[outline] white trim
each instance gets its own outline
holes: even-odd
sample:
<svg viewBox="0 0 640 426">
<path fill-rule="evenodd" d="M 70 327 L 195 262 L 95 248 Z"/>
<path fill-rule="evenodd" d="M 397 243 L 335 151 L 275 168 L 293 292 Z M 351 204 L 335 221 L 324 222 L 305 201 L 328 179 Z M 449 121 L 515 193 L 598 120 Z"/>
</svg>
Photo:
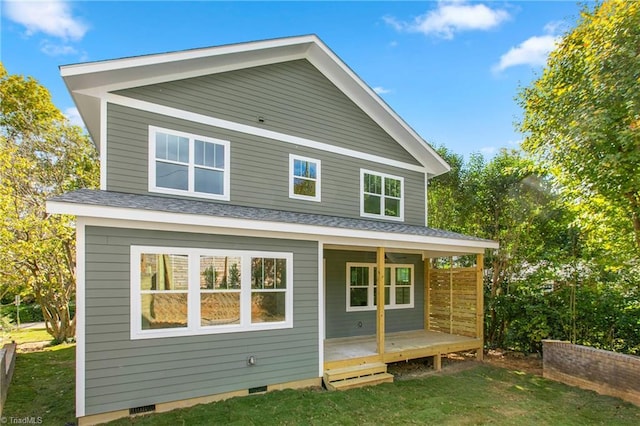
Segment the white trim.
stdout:
<svg viewBox="0 0 640 426">
<path fill-rule="evenodd" d="M 107 102 L 118 105 L 198 123 L 266 138 L 282 142 L 329 152 L 408 170 L 423 173 L 427 171 L 425 167 L 383 157 L 309 139 L 247 125 L 187 111 L 130 98 L 119 95 L 109 93 L 104 96 Z"/>
<path fill-rule="evenodd" d="M 289 198 L 296 199 L 319 202 L 321 201 L 321 160 L 315 159 L 294 154 L 289 154 Z M 315 179 L 307 179 L 315 181 L 316 185 L 315 187 L 316 191 L 315 196 L 300 195 L 302 194 L 295 194 L 294 189 L 294 182 L 296 177 L 294 174 L 294 165 L 296 160 L 303 161 L 316 164 L 316 175 Z"/>
<path fill-rule="evenodd" d="M 100 190 L 107 190 L 107 103 L 105 99 L 100 99 L 100 138 L 99 145 L 100 143 L 99 151 L 100 165 L 99 163 L 100 171 Z"/>
<path fill-rule="evenodd" d="M 326 290 L 326 261 L 324 258 L 324 250 L 323 243 L 319 241 L 318 244 L 318 301 L 318 331 L 319 363 L 319 376 L 322 377 L 324 373 L 324 340 L 326 335 L 325 312 L 325 302 L 326 298 L 325 294 Z"/>
<path fill-rule="evenodd" d="M 242 43 L 172 52 L 158 54 L 154 54 L 118 59 L 67 65 L 60 67 L 61 76 L 64 77 L 93 73 L 104 72 L 166 63 L 219 56 L 236 53 L 242 53 L 257 50 L 262 50 L 272 48 L 284 47 L 297 44 L 319 42 L 318 38 L 314 35 L 306 35 L 304 36 L 292 37 Z M 297 56 L 304 56 L 305 51 L 301 51 Z"/>
<path fill-rule="evenodd" d="M 85 372 L 86 346 L 86 309 L 85 272 L 86 249 L 85 242 L 85 220 L 82 218 L 77 218 L 76 223 L 76 309 L 75 313 L 76 329 L 76 375 L 75 382 L 76 390 L 75 395 L 76 417 L 79 418 L 85 416 L 85 386 L 86 376 Z"/>
<path fill-rule="evenodd" d="M 130 250 L 130 336 L 131 340 L 184 336 L 215 334 L 293 328 L 293 293 L 294 289 L 293 260 L 293 253 L 280 252 L 213 249 L 131 245 Z M 188 317 L 188 327 L 146 330 L 142 330 L 141 311 L 140 268 L 140 257 L 142 253 L 149 254 L 165 254 L 184 255 L 188 256 L 189 276 L 187 295 Z M 241 257 L 241 285 L 240 294 L 241 300 L 240 317 L 240 324 L 213 326 L 201 326 L 200 321 L 200 299 L 199 260 L 200 256 L 218 256 Z M 287 263 L 286 270 L 286 287 L 283 292 L 279 289 L 273 289 L 285 294 L 285 320 L 280 322 L 258 323 L 251 323 L 251 295 L 254 290 L 251 286 L 251 257 L 257 257 L 285 259 Z M 185 291 L 175 291 L 180 294 Z"/>
<path fill-rule="evenodd" d="M 486 248 L 499 248 L 498 242 L 482 240 L 465 240 L 378 231 L 358 230 L 312 225 L 197 215 L 181 213 L 175 213 L 116 207 L 109 207 L 63 202 L 47 201 L 47 212 L 54 214 L 67 214 L 96 219 L 95 224 L 120 223 L 112 226 L 117 227 L 121 226 L 134 228 L 196 232 L 225 233 L 229 235 L 262 235 L 277 238 L 288 238 L 302 240 L 321 240 L 326 244 L 393 247 L 423 250 L 450 251 L 468 254 L 473 253 L 483 253 Z M 110 222 L 109 219 L 113 219 L 118 222 Z"/>
<path fill-rule="evenodd" d="M 378 266 L 374 263 L 362 262 L 346 262 L 346 279 L 345 283 L 346 291 L 346 312 L 371 311 L 377 309 L 374 298 L 375 280 L 375 268 Z M 386 263 L 384 268 L 390 268 L 390 288 L 389 304 L 385 304 L 385 310 L 406 309 L 410 309 L 414 308 L 415 283 L 415 264 L 404 264 Z M 350 286 L 350 267 L 367 267 L 369 271 L 367 290 L 367 306 L 350 306 L 350 292 L 351 288 L 359 288 Z M 394 272 L 398 268 L 409 268 L 411 272 L 410 299 L 410 304 L 396 304 L 396 300 L 395 296 L 396 290 L 396 276 Z"/>
<path fill-rule="evenodd" d="M 148 192 L 175 195 L 187 195 L 193 197 L 229 201 L 230 199 L 230 142 L 226 140 L 222 140 L 175 130 L 148 125 Z M 180 163 L 188 166 L 188 190 L 183 190 L 161 187 L 156 185 L 156 141 L 156 134 L 159 132 L 177 136 L 187 138 L 189 142 L 189 157 L 188 164 Z M 195 141 L 197 140 L 224 146 L 223 194 L 214 194 L 195 191 L 195 169 L 197 168 L 195 164 Z"/>
<path fill-rule="evenodd" d="M 382 219 L 397 221 L 404 221 L 404 203 L 405 199 L 404 194 L 404 178 L 400 176 L 396 176 L 367 169 L 361 168 L 360 171 L 360 216 L 369 218 Z M 364 175 L 367 174 L 373 175 L 381 177 L 382 194 L 380 195 L 381 201 L 380 209 L 381 213 L 379 214 L 366 213 L 364 209 L 364 194 L 365 196 L 364 187 Z M 384 180 L 387 178 L 400 181 L 401 185 L 400 204 L 400 213 L 398 217 L 393 216 L 389 216 L 384 213 L 384 204 L 386 196 L 385 193 L 385 184 Z"/>
</svg>

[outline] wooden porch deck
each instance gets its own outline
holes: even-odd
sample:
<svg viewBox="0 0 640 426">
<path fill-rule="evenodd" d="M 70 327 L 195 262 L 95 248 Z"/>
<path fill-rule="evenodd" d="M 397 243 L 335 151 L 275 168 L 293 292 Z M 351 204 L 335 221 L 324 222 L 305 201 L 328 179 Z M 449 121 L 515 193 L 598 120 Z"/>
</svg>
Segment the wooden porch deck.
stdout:
<svg viewBox="0 0 640 426">
<path fill-rule="evenodd" d="M 325 369 L 352 364 L 376 361 L 388 363 L 432 356 L 438 356 L 449 353 L 470 350 L 482 350 L 483 343 L 481 339 L 456 335 L 433 331 L 417 330 L 413 331 L 390 333 L 385 333 L 385 352 L 381 357 L 376 350 L 376 336 L 364 336 L 329 339 L 325 340 L 324 357 Z"/>
</svg>

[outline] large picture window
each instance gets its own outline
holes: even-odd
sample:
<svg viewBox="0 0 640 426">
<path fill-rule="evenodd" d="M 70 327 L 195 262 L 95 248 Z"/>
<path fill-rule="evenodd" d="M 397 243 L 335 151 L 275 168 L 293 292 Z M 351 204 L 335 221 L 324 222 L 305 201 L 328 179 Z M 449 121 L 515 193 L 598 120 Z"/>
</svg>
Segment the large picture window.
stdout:
<svg viewBox="0 0 640 426">
<path fill-rule="evenodd" d="M 149 191 L 173 194 L 188 194 L 200 197 L 229 200 L 229 142 L 211 138 L 150 126 L 149 131 Z"/>
<path fill-rule="evenodd" d="M 290 168 L 289 197 L 314 201 L 321 201 L 321 183 L 320 179 L 321 173 L 321 164 L 320 160 L 303 157 L 290 154 Z"/>
<path fill-rule="evenodd" d="M 377 268 L 375 264 L 365 263 L 346 263 L 347 274 L 346 282 L 347 293 L 346 298 L 347 302 L 346 311 L 375 310 L 377 303 Z M 404 265 L 394 264 L 385 266 L 385 281 L 384 285 L 385 297 L 385 308 L 389 309 L 408 308 L 414 308 L 414 282 L 413 265 Z"/>
<path fill-rule="evenodd" d="M 173 336 L 229 332 L 292 327 L 293 306 L 292 253 L 286 253 L 214 250 L 131 246 L 131 310 L 132 338 L 168 337 Z"/>
<path fill-rule="evenodd" d="M 379 218 L 386 218 L 398 220 L 403 220 L 404 195 L 403 188 L 403 178 L 362 169 L 361 170 L 361 216 Z"/>
</svg>

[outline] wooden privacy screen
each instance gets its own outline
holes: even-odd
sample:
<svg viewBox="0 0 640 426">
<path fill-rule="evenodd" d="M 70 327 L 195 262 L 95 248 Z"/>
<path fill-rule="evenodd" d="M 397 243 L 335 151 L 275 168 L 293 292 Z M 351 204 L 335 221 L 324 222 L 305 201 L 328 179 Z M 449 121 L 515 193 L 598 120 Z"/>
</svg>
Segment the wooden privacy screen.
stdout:
<svg viewBox="0 0 640 426">
<path fill-rule="evenodd" d="M 478 332 L 479 328 L 477 321 L 478 297 L 483 297 L 482 293 L 478 296 L 478 277 L 476 267 L 469 268 L 456 268 L 444 269 L 428 268 L 429 272 L 427 299 L 428 307 L 428 319 L 427 324 L 429 330 L 471 337 L 479 337 Z"/>
</svg>

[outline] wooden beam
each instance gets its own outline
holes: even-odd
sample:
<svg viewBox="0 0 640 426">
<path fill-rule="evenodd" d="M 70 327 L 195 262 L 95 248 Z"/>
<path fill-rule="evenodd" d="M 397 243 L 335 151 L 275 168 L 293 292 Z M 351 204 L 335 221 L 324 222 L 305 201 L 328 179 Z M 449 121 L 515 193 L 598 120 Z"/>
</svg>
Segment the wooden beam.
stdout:
<svg viewBox="0 0 640 426">
<path fill-rule="evenodd" d="M 476 337 L 484 343 L 484 297 L 483 274 L 484 254 L 477 254 L 476 265 L 476 331 Z M 482 360 L 483 358 L 483 346 L 477 351 L 477 359 Z"/>
<path fill-rule="evenodd" d="M 450 292 L 449 297 L 450 295 L 449 302 L 450 302 L 449 317 L 450 334 L 453 334 L 453 311 L 454 307 L 453 298 L 453 257 L 450 257 L 449 282 L 449 288 Z"/>
<path fill-rule="evenodd" d="M 431 314 L 430 309 L 430 300 L 431 296 L 430 291 L 430 281 L 431 261 L 430 257 L 424 260 L 424 330 L 429 331 L 431 327 L 430 318 Z"/>
<path fill-rule="evenodd" d="M 441 354 L 437 353 L 439 354 L 434 355 L 434 370 L 439 371 L 441 371 Z"/>
<path fill-rule="evenodd" d="M 377 352 L 382 356 L 384 355 L 385 337 L 385 309 L 384 311 L 385 303 L 385 251 L 384 247 L 377 247 L 377 319 L 376 324 Z"/>
</svg>

